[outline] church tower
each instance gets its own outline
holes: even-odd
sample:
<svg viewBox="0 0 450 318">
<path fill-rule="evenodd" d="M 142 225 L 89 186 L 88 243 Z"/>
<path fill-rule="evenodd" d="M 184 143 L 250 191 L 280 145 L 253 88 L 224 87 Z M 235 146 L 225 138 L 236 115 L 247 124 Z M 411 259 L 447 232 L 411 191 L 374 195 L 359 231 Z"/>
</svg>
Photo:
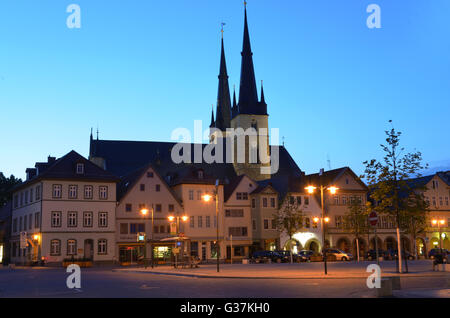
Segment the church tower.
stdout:
<svg viewBox="0 0 450 318">
<path fill-rule="evenodd" d="M 249 128 L 255 128 L 259 138 L 252 139 L 245 135 L 245 162 L 237 162 L 237 160 L 233 163 L 235 171 L 239 175 L 245 174 L 255 180 L 262 180 L 270 178 L 270 173 L 261 173 L 261 167 L 265 167 L 270 170 L 270 162 L 263 163 L 265 160 L 261 158 L 259 154 L 260 148 L 268 157 L 270 149 L 269 144 L 267 104 L 265 102 L 263 88 L 261 82 L 261 101 L 258 98 L 251 47 L 247 19 L 247 12 L 245 7 L 244 29 L 241 68 L 239 95 L 239 99 L 237 105 L 234 98 L 232 111 L 231 128 L 241 128 L 245 131 Z M 256 158 L 250 159 L 251 153 L 256 154 Z M 238 144 L 235 140 L 235 159 L 237 154 L 236 145 Z M 261 137 L 266 141 L 265 145 L 260 142 Z"/>
</svg>

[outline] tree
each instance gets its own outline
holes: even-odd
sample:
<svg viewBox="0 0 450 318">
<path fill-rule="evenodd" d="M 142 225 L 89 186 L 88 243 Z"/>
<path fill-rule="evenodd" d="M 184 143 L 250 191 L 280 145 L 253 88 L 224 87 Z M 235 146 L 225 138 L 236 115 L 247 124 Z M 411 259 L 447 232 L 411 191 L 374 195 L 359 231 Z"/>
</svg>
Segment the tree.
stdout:
<svg viewBox="0 0 450 318">
<path fill-rule="evenodd" d="M 8 178 L 7 179 L 1 171 L 0 173 L 0 207 L 1 207 L 6 204 L 7 201 L 11 200 L 11 193 L 9 192 L 13 187 L 22 182 L 22 180 L 20 179 L 15 178 L 13 174 Z"/>
<path fill-rule="evenodd" d="M 275 224 L 276 228 L 280 233 L 285 231 L 289 238 L 289 242 L 291 243 L 293 235 L 303 228 L 303 222 L 304 216 L 303 212 L 299 207 L 297 203 L 291 203 L 289 197 L 290 196 L 286 196 L 286 203 L 282 204 L 276 215 L 275 213 L 273 221 Z M 291 257 L 291 264 L 292 262 L 292 245 L 290 243 Z"/>
<path fill-rule="evenodd" d="M 359 248 L 359 238 L 369 230 L 368 221 L 368 213 L 366 207 L 364 206 L 359 198 L 356 197 L 351 199 L 348 208 L 348 212 L 344 215 L 343 220 L 343 226 L 345 230 L 346 230 L 355 236 L 355 240 L 357 245 L 356 249 L 357 253 L 357 260 L 360 261 Z"/>
<path fill-rule="evenodd" d="M 426 228 L 427 224 L 427 212 L 429 209 L 429 203 L 425 199 L 423 192 L 421 192 L 422 188 L 418 191 L 418 188 L 414 188 L 417 190 L 411 193 L 406 202 L 406 207 L 400 215 L 400 227 L 405 233 L 410 234 L 413 242 L 414 254 L 415 258 L 418 258 L 417 252 L 417 248 L 416 244 L 417 236 L 424 232 Z"/>
<path fill-rule="evenodd" d="M 406 212 L 409 198 L 415 190 L 408 184 L 407 180 L 413 177 L 421 177 L 420 171 L 428 166 L 422 167 L 422 157 L 421 152 L 413 152 L 402 155 L 404 148 L 400 148 L 400 140 L 401 132 L 396 131 L 393 127 L 390 131 L 385 131 L 387 137 L 386 144 L 380 145 L 385 154 L 382 161 L 378 161 L 375 159 L 363 162 L 365 169 L 364 174 L 360 177 L 367 180 L 369 187 L 371 191 L 370 196 L 374 203 L 374 210 L 381 214 L 389 214 L 394 216 L 396 221 L 396 225 L 398 248 L 398 264 L 399 272 L 402 272 L 401 262 L 402 258 L 400 233 L 401 215 Z"/>
</svg>

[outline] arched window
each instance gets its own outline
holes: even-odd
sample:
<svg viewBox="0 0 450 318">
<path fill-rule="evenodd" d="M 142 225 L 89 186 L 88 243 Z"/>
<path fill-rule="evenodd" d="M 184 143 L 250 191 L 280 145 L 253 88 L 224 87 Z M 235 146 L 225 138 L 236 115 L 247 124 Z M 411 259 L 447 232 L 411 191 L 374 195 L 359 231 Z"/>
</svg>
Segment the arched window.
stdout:
<svg viewBox="0 0 450 318">
<path fill-rule="evenodd" d="M 77 243 L 75 239 L 69 239 L 67 242 L 67 255 L 76 255 L 77 253 Z"/>
<path fill-rule="evenodd" d="M 50 255 L 54 256 L 58 256 L 61 255 L 61 241 L 58 239 L 52 239 L 50 242 Z"/>
</svg>

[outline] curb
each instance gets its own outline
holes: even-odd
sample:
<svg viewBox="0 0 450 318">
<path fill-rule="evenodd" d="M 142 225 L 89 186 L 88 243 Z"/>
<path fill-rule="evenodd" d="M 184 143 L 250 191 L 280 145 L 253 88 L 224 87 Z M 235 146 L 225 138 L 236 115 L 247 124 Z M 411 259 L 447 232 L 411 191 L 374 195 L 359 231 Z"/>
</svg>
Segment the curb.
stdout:
<svg viewBox="0 0 450 318">
<path fill-rule="evenodd" d="M 160 272 L 143 271 L 114 269 L 113 272 L 135 273 L 146 274 L 160 275 L 173 276 L 183 277 L 202 278 L 210 278 L 233 279 L 309 279 L 307 280 L 314 279 L 367 279 L 368 276 L 350 276 L 346 277 L 338 276 L 326 276 L 328 277 L 320 276 L 290 277 L 283 276 L 281 277 L 276 277 L 272 276 L 268 277 L 262 276 L 256 276 L 252 277 L 244 276 L 232 276 L 216 275 L 198 274 L 182 273 Z M 424 278 L 429 277 L 445 277 L 448 275 L 424 275 L 410 275 L 406 276 L 399 276 L 404 278 L 415 277 L 420 277 Z"/>
</svg>

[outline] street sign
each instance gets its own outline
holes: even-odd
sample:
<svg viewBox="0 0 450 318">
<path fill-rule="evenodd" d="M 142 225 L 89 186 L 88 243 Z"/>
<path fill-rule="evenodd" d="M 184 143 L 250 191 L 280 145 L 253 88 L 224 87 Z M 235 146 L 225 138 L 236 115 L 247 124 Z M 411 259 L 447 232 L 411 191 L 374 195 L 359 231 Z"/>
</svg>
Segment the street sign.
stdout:
<svg viewBox="0 0 450 318">
<path fill-rule="evenodd" d="M 369 219 L 370 225 L 375 227 L 377 225 L 378 221 L 378 216 L 376 212 L 374 211 L 372 211 L 369 215 Z"/>
<path fill-rule="evenodd" d="M 27 245 L 27 232 L 23 231 L 21 232 L 20 233 L 20 248 L 22 249 L 26 249 Z"/>
<path fill-rule="evenodd" d="M 145 241 L 145 233 L 141 232 L 140 231 L 137 235 L 137 241 L 140 242 Z"/>
</svg>

